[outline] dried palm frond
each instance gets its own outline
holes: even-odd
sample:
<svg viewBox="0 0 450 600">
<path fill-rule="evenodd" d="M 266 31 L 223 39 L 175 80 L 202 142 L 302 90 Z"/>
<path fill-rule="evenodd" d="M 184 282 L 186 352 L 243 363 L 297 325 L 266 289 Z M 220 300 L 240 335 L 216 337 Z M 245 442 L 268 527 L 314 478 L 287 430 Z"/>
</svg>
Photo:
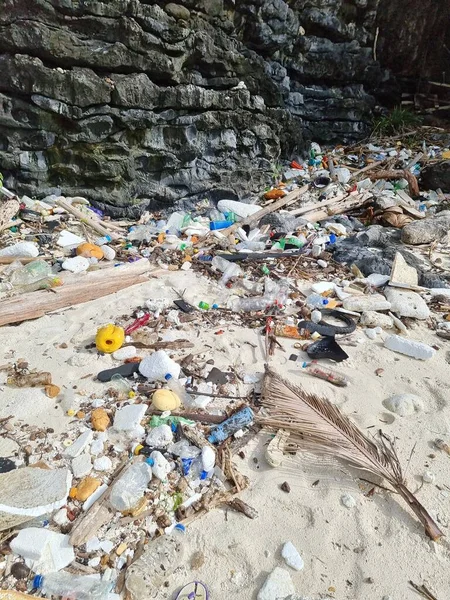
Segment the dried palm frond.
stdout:
<svg viewBox="0 0 450 600">
<path fill-rule="evenodd" d="M 285 380 L 267 366 L 262 393 L 263 406 L 268 410 L 268 416 L 259 417 L 259 423 L 272 429 L 283 429 L 290 432 L 290 444 L 294 443 L 298 449 L 341 460 L 353 467 L 385 480 L 395 491 L 401 495 L 422 523 L 428 536 L 435 541 L 444 535 L 426 510 L 406 486 L 401 466 L 392 442 L 389 438 L 381 433 L 378 440 L 367 438 L 348 417 L 342 414 L 338 408 L 326 399 L 309 393 Z"/>
</svg>

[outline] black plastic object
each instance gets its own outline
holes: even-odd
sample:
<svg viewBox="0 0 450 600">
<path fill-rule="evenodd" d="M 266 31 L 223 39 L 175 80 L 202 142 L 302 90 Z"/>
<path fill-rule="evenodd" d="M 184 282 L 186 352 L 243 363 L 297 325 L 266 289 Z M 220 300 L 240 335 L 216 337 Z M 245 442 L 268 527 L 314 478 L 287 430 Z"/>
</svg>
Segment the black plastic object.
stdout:
<svg viewBox="0 0 450 600">
<path fill-rule="evenodd" d="M 6 473 L 16 469 L 16 465 L 12 460 L 8 458 L 0 457 L 0 473 Z"/>
<path fill-rule="evenodd" d="M 354 320 L 342 312 L 331 309 L 322 309 L 321 312 L 323 316 L 330 316 L 344 322 L 347 326 L 337 326 L 327 323 L 323 320 L 318 323 L 314 323 L 311 321 L 302 321 L 298 323 L 298 330 L 305 329 L 311 332 L 316 332 L 322 335 L 333 337 L 336 335 L 349 334 L 356 330 L 356 324 Z"/>
<path fill-rule="evenodd" d="M 97 379 L 102 382 L 109 382 L 115 374 L 119 374 L 124 377 L 129 377 L 138 371 L 139 367 L 139 363 L 133 362 L 131 363 L 127 363 L 115 368 L 102 371 L 97 375 Z"/>
<path fill-rule="evenodd" d="M 305 250 L 305 246 L 301 249 L 297 249 L 289 251 L 279 252 L 271 251 L 255 252 L 241 253 L 237 253 L 229 254 L 231 253 L 218 254 L 216 255 L 230 262 L 238 262 L 248 260 L 254 261 L 257 260 L 265 260 L 268 258 L 280 258 L 286 256 L 292 257 L 296 255 L 303 254 Z"/>
<path fill-rule="evenodd" d="M 319 189 L 327 187 L 331 182 L 330 178 L 326 176 L 318 176 L 313 182 L 314 186 Z"/>
<path fill-rule="evenodd" d="M 315 342 L 307 347 L 306 351 L 309 357 L 313 359 L 317 359 L 324 358 L 332 360 L 336 362 L 341 362 L 349 357 L 346 353 L 338 344 L 333 337 L 325 336 L 324 338 Z"/>
<path fill-rule="evenodd" d="M 179 309 L 185 313 L 190 313 L 194 311 L 194 307 L 183 300 L 175 300 L 174 303 Z"/>
</svg>

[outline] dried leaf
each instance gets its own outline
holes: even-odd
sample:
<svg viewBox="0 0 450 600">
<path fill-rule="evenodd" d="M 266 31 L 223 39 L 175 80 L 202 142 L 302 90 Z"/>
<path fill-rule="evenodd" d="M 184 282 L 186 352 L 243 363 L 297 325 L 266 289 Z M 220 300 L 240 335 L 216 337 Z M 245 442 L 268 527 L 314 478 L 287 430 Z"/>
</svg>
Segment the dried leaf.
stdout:
<svg viewBox="0 0 450 600">
<path fill-rule="evenodd" d="M 269 417 L 259 417 L 260 424 L 277 430 L 282 429 L 290 431 L 290 442 L 295 443 L 300 450 L 310 451 L 315 454 L 342 460 L 354 468 L 365 471 L 388 482 L 406 501 L 422 523 L 431 539 L 438 540 L 443 534 L 426 510 L 406 487 L 400 463 L 392 443 L 387 437 L 380 433 L 380 437 L 377 441 L 367 438 L 348 417 L 342 414 L 338 408 L 326 399 L 309 393 L 285 380 L 267 367 L 263 385 L 262 396 L 263 405 L 269 412 Z"/>
</svg>

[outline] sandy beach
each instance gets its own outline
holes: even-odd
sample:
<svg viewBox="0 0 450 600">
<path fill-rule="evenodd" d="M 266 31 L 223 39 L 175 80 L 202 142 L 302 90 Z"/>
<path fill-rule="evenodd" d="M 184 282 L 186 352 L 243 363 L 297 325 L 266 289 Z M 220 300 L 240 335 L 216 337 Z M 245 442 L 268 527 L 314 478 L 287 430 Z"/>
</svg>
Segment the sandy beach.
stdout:
<svg viewBox="0 0 450 600">
<path fill-rule="evenodd" d="M 216 509 L 187 528 L 185 557 L 156 598 L 173 598 L 177 588 L 194 579 L 206 582 L 213 600 L 233 599 L 254 600 L 268 574 L 278 565 L 289 570 L 297 592 L 295 599 L 335 598 L 339 600 L 410 600 L 417 596 L 408 581 L 426 585 L 441 600 L 448 598 L 450 555 L 447 539 L 438 543 L 428 540 L 420 523 L 399 497 L 359 481 L 330 465 L 322 465 L 320 459 L 304 461 L 288 457 L 280 468 L 271 468 L 263 457 L 268 437 L 263 432 L 249 441 L 234 460 L 239 471 L 250 478 L 250 487 L 240 495 L 259 515 L 254 521 L 230 510 Z M 373 342 L 359 328 L 351 337 L 355 345 L 344 346 L 350 358 L 337 368 L 351 379 L 347 388 L 338 388 L 302 373 L 299 364 L 288 360 L 295 341 L 279 338 L 285 352 L 278 349 L 268 362 L 280 374 L 309 391 L 324 395 L 370 435 L 381 429 L 394 438 L 409 486 L 446 534 L 450 518 L 450 456 L 434 447 L 435 438 L 450 439 L 450 392 L 448 343 L 422 324 L 412 327 L 409 337 L 440 348 L 430 361 L 417 361 L 384 348 L 381 335 Z M 51 372 L 53 381 L 63 389 L 74 388 L 79 396 L 101 395 L 105 385 L 93 379 L 96 373 L 111 366 L 113 359 L 85 347 L 92 343 L 98 327 L 134 310 L 150 298 L 174 298 L 185 290 L 185 300 L 195 305 L 201 300 L 215 301 L 217 286 L 194 272 L 171 272 L 105 298 L 18 325 L 0 328 L 1 364 L 24 358 L 32 368 Z M 265 360 L 264 339 L 258 329 L 241 329 L 223 320 L 223 335 L 213 335 L 218 330 L 206 322 L 200 330 L 188 323 L 178 326 L 178 336 L 195 342 L 194 352 L 204 353 L 218 368 L 232 366 L 241 374 L 263 373 Z M 56 399 L 47 398 L 41 389 L 13 389 L 3 385 L 0 418 L 12 415 L 15 432 L 24 424 L 53 428 L 56 435 L 74 432 L 78 424 L 64 413 Z M 402 418 L 384 408 L 383 401 L 398 393 L 412 393 L 422 398 L 423 410 Z M 279 552 L 284 542 L 291 540 L 306 563 L 299 573 L 286 566 Z M 7 437 L 0 441 L 3 455 L 14 454 L 15 444 Z M 351 494 L 356 505 L 348 509 L 341 501 L 342 494 Z M 204 553 L 204 564 L 190 564 L 195 552 Z M 427 470 L 434 475 L 434 483 L 424 483 L 422 477 Z M 235 390 L 243 394 L 249 387 L 239 383 Z M 287 480 L 290 494 L 279 488 Z M 298 282 L 306 290 L 308 282 Z M 383 369 L 380 377 L 374 372 Z"/>
</svg>

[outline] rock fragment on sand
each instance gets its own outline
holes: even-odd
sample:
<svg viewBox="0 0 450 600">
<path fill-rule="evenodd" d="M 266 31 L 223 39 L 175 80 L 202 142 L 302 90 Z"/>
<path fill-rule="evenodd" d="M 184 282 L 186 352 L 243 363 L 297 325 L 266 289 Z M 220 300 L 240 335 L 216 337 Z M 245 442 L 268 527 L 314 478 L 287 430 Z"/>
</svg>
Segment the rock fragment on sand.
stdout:
<svg viewBox="0 0 450 600">
<path fill-rule="evenodd" d="M 429 484 L 434 483 L 435 479 L 435 474 L 430 471 L 425 471 L 423 474 L 422 478 L 424 482 L 425 483 Z"/>
<path fill-rule="evenodd" d="M 276 566 L 275 569 L 270 573 L 261 589 L 258 593 L 257 600 L 288 600 L 291 596 L 295 594 L 295 588 L 289 572 L 285 569 Z"/>
<path fill-rule="evenodd" d="M 424 320 L 430 317 L 430 311 L 426 303 L 418 293 L 407 290 L 402 290 L 391 288 L 387 288 L 385 291 L 386 298 L 391 304 L 391 311 L 398 314 L 400 316 Z"/>
<path fill-rule="evenodd" d="M 445 210 L 432 217 L 410 223 L 403 228 L 401 238 L 403 243 L 415 245 L 416 244 L 426 244 L 436 240 L 438 241 L 444 237 L 450 228 L 450 211 Z"/>
<path fill-rule="evenodd" d="M 92 463 L 91 458 L 89 454 L 83 453 L 72 460 L 72 471 L 75 478 L 78 479 L 84 477 L 90 473 L 92 469 Z"/>
<path fill-rule="evenodd" d="M 91 430 L 87 430 L 78 437 L 76 441 L 67 448 L 64 452 L 65 457 L 74 458 L 80 455 L 84 450 L 91 442 L 93 438 L 93 433 Z"/>
<path fill-rule="evenodd" d="M 387 409 L 401 417 L 411 415 L 417 412 L 423 411 L 424 405 L 421 398 L 413 394 L 404 393 L 406 394 L 401 394 L 395 395 L 383 401 L 383 404 Z"/>
<path fill-rule="evenodd" d="M 341 501 L 342 505 L 349 509 L 351 509 L 355 507 L 357 503 L 356 502 L 355 498 L 351 495 L 347 493 L 346 493 L 341 496 Z"/>
<path fill-rule="evenodd" d="M 414 286 L 418 286 L 418 275 L 417 270 L 413 267 L 409 266 L 404 258 L 400 252 L 397 252 L 395 256 L 392 268 L 390 279 L 391 283 L 400 283 L 409 285 Z"/>
<path fill-rule="evenodd" d="M 294 570 L 299 571 L 304 568 L 304 562 L 299 553 L 295 547 L 292 542 L 288 541 L 284 545 L 282 549 L 281 554 L 287 565 L 294 569 Z"/>
<path fill-rule="evenodd" d="M 360 324 L 365 326 L 374 328 L 376 327 L 380 327 L 384 329 L 388 329 L 392 328 L 394 324 L 393 320 L 390 316 L 374 311 L 366 311 L 361 314 Z"/>
<path fill-rule="evenodd" d="M 359 312 L 371 311 L 388 310 L 391 308 L 391 304 L 385 297 L 380 294 L 374 294 L 367 296 L 351 296 L 345 299 L 343 303 L 344 308 L 347 310 Z"/>
</svg>

